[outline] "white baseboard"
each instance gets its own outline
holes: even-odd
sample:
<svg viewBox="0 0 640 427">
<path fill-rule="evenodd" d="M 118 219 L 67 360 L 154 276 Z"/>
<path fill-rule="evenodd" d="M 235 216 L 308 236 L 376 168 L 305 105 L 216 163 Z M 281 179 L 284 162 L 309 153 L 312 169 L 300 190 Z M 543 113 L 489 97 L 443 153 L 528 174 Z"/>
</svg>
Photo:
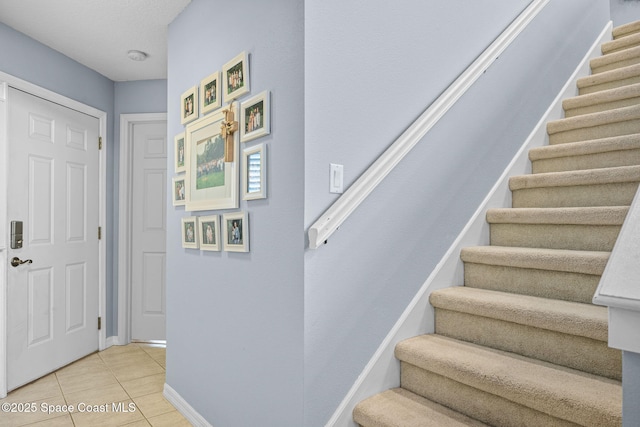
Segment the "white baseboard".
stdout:
<svg viewBox="0 0 640 427">
<path fill-rule="evenodd" d="M 537 125 L 470 220 L 428 278 L 366 366 L 325 427 L 357 427 L 352 418 L 352 412 L 357 403 L 375 394 L 400 385 L 400 365 L 394 355 L 395 346 L 399 342 L 414 336 L 434 332 L 434 313 L 429 301 L 430 292 L 463 283 L 463 265 L 459 255 L 462 248 L 489 244 L 489 226 L 486 221 L 486 213 L 489 208 L 511 207 L 511 192 L 508 185 L 509 177 L 530 173 L 531 169 L 528 154 L 531 148 L 546 145 L 548 141 L 546 126 L 547 121 L 563 118 L 562 100 L 577 95 L 577 79 L 590 74 L 589 60 L 601 55 L 599 48 L 602 43 L 611 39 L 612 22 L 609 22 Z"/>
<path fill-rule="evenodd" d="M 123 345 L 125 344 L 121 343 L 118 336 L 110 336 L 112 337 L 107 337 L 105 341 L 105 346 L 104 350 L 105 350 L 115 345 Z"/>
<path fill-rule="evenodd" d="M 171 387 L 165 382 L 163 396 L 195 427 L 214 427 L 206 420 L 191 406 Z"/>
</svg>

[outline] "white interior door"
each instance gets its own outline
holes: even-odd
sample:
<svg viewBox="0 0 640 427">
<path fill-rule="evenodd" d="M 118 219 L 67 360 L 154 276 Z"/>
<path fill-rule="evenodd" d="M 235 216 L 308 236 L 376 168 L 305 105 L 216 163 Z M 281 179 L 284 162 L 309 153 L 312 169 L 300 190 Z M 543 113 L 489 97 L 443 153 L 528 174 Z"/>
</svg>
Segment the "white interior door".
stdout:
<svg viewBox="0 0 640 427">
<path fill-rule="evenodd" d="M 98 234 L 99 202 L 99 160 L 98 147 L 99 119 L 10 88 L 8 122 L 8 221 L 23 221 L 23 248 L 8 248 L 8 257 L 32 262 L 8 267 L 7 316 L 7 386 L 11 390 L 99 349 L 97 328 L 99 284 L 98 269 L 99 257 Z"/>
<path fill-rule="evenodd" d="M 132 231 L 131 258 L 132 262 L 131 271 L 131 339 L 145 341 L 166 339 L 165 314 L 166 303 L 165 298 L 166 207 L 167 165 L 166 122 L 133 123 L 131 139 L 133 146 L 132 197 L 132 210 L 131 227 Z"/>
</svg>

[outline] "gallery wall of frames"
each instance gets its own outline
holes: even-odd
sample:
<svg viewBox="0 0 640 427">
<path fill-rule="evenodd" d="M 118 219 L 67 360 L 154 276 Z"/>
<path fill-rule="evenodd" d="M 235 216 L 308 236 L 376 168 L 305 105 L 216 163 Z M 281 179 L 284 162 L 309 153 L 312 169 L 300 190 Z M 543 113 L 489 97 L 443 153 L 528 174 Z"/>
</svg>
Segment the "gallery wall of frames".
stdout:
<svg viewBox="0 0 640 427">
<path fill-rule="evenodd" d="M 240 197 L 247 201 L 267 198 L 267 143 L 260 143 L 259 138 L 270 134 L 270 92 L 265 90 L 251 96 L 250 86 L 249 53 L 242 52 L 183 93 L 180 98 L 180 118 L 185 130 L 174 137 L 174 167 L 175 175 L 172 180 L 172 197 L 174 206 L 182 206 L 194 216 L 183 217 L 181 221 L 182 244 L 184 248 L 209 251 L 249 252 L 249 212 L 238 210 Z M 232 210 L 218 214 L 196 215 L 200 211 L 211 211 Z"/>
</svg>

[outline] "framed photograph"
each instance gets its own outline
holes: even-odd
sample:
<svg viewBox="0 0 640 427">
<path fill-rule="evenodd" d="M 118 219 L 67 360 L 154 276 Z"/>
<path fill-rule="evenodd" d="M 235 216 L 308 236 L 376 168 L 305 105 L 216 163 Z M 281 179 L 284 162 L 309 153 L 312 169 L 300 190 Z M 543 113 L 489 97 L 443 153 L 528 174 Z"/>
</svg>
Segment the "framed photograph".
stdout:
<svg viewBox="0 0 640 427">
<path fill-rule="evenodd" d="M 227 142 L 222 135 L 222 124 L 225 118 L 225 110 L 219 110 L 187 125 L 185 133 L 185 165 L 186 169 L 185 180 L 185 203 L 187 211 L 194 211 L 239 208 L 239 132 L 234 132 Z M 234 107 L 234 113 L 237 118 L 237 107 Z"/>
<path fill-rule="evenodd" d="M 217 71 L 203 79 L 200 84 L 200 111 L 202 115 L 206 114 L 220 107 L 221 105 L 221 99 L 220 95 L 221 93 L 220 72 Z"/>
<path fill-rule="evenodd" d="M 269 103 L 270 93 L 265 91 L 241 103 L 241 117 L 240 121 L 241 129 L 241 141 L 245 142 L 270 134 L 270 114 Z"/>
<path fill-rule="evenodd" d="M 236 212 L 234 213 L 224 214 L 222 217 L 223 239 L 223 246 L 225 251 L 234 252 L 249 252 L 249 233 L 248 214 L 245 212 Z"/>
<path fill-rule="evenodd" d="M 175 172 L 178 173 L 184 172 L 186 170 L 185 165 L 185 133 L 183 132 L 174 137 L 174 146 Z"/>
<path fill-rule="evenodd" d="M 172 180 L 173 205 L 176 206 L 185 205 L 185 180 L 184 176 L 180 177 L 174 177 Z"/>
<path fill-rule="evenodd" d="M 184 92 L 181 96 L 181 105 L 180 109 L 181 113 L 181 124 L 185 124 L 190 122 L 198 118 L 198 89 L 195 85 L 193 87 Z"/>
<path fill-rule="evenodd" d="M 221 246 L 220 243 L 219 215 L 213 215 L 211 216 L 202 216 L 198 218 L 199 236 L 200 249 L 204 251 L 220 251 Z"/>
<path fill-rule="evenodd" d="M 242 188 L 243 200 L 249 200 L 262 199 L 267 197 L 266 184 L 267 184 L 266 175 L 267 162 L 266 155 L 266 148 L 265 144 L 260 144 L 243 150 L 243 163 Z"/>
<path fill-rule="evenodd" d="M 242 95 L 249 93 L 250 89 L 249 80 L 249 66 L 248 53 L 244 51 L 238 55 L 224 65 L 222 70 L 223 80 L 223 91 L 225 103 L 229 103 L 233 100 Z"/>
<path fill-rule="evenodd" d="M 182 247 L 187 248 L 191 248 L 198 249 L 198 236 L 197 217 L 186 217 L 182 219 Z"/>
</svg>

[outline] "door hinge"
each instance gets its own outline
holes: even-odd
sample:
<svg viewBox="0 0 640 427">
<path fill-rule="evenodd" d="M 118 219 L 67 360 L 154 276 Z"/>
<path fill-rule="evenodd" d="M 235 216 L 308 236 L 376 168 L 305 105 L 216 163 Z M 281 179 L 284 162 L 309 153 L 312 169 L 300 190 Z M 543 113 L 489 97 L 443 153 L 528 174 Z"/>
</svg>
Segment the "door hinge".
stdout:
<svg viewBox="0 0 640 427">
<path fill-rule="evenodd" d="M 99 225 L 98 230 L 98 239 L 101 240 L 102 234 L 101 228 Z"/>
<path fill-rule="evenodd" d="M 98 147 L 100 151 L 102 148 L 102 137 L 100 137 L 102 136 L 98 137 Z"/>
<path fill-rule="evenodd" d="M 98 330 L 101 330 L 101 317 L 98 317 Z"/>
</svg>

